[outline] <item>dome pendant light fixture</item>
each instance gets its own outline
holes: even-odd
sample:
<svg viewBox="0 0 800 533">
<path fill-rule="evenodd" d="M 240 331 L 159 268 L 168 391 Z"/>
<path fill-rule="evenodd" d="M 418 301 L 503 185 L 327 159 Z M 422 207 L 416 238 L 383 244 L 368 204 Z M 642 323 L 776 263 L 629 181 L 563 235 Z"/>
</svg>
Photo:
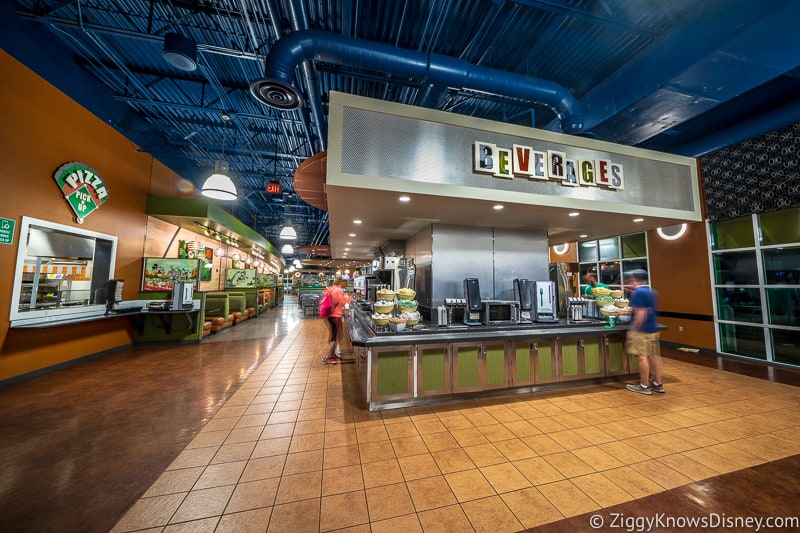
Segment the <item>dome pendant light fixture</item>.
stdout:
<svg viewBox="0 0 800 533">
<path fill-rule="evenodd" d="M 191 72 L 197 69 L 197 50 L 196 43 L 191 39 L 177 33 L 172 32 L 166 34 L 164 39 L 163 56 L 166 61 L 173 66 L 183 71 Z"/>
<path fill-rule="evenodd" d="M 226 128 L 223 135 L 222 158 L 215 161 L 215 166 L 214 173 L 205 180 L 201 192 L 205 196 L 213 199 L 222 200 L 235 200 L 237 197 L 237 189 L 228 174 L 229 168 L 227 161 L 224 160 L 224 154 L 226 135 Z M 223 114 L 223 120 L 226 121 L 230 118 L 227 114 Z"/>
<path fill-rule="evenodd" d="M 281 230 L 279 237 L 282 241 L 295 241 L 297 238 L 297 234 L 295 228 L 291 225 L 291 221 L 287 220 L 287 224 Z"/>
</svg>

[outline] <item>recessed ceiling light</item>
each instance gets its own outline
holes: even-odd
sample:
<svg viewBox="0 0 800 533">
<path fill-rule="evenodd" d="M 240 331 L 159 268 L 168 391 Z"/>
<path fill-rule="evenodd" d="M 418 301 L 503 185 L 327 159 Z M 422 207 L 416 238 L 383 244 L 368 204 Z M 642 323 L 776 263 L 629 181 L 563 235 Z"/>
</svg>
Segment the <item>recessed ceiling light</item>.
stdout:
<svg viewBox="0 0 800 533">
<path fill-rule="evenodd" d="M 352 221 L 354 222 L 352 223 L 356 224 L 360 224 L 363 222 L 359 219 L 356 219 Z"/>
<path fill-rule="evenodd" d="M 579 238 L 586 238 L 589 236 L 586 234 L 583 234 L 579 235 Z"/>
<path fill-rule="evenodd" d="M 355 233 L 351 233 L 347 236 L 352 237 L 356 237 L 356 234 Z"/>
<path fill-rule="evenodd" d="M 570 212 L 568 215 L 568 216 L 573 217 L 579 216 L 581 214 L 578 212 Z"/>
<path fill-rule="evenodd" d="M 399 197 L 399 201 L 404 202 L 406 202 L 410 201 L 410 197 L 404 195 Z"/>
<path fill-rule="evenodd" d="M 500 204 L 497 204 L 493 206 L 494 211 L 495 210 L 500 210 L 504 209 L 504 206 Z"/>
<path fill-rule="evenodd" d="M 352 245 L 352 242 L 346 242 L 346 245 Z"/>
<path fill-rule="evenodd" d="M 637 218 L 633 219 L 633 222 L 642 222 L 645 220 L 642 218 Z"/>
<path fill-rule="evenodd" d="M 345 248 L 345 251 L 349 251 L 351 249 L 349 248 Z"/>
</svg>

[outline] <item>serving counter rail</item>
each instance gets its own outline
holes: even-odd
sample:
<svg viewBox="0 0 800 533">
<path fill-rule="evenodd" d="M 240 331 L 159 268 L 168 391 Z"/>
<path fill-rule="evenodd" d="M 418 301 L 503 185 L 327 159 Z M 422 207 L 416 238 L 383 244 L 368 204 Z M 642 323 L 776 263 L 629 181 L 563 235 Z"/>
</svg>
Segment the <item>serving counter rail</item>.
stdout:
<svg viewBox="0 0 800 533">
<path fill-rule="evenodd" d="M 578 323 L 540 323 L 504 326 L 440 327 L 424 322 L 412 329 L 394 333 L 374 327 L 368 311 L 358 306 L 347 311 L 345 319 L 368 408 L 374 410 L 420 405 L 450 400 L 495 395 L 525 393 L 618 380 L 639 371 L 636 360 L 627 356 L 624 349 L 627 326 L 609 327 L 605 320 L 585 320 Z"/>
</svg>

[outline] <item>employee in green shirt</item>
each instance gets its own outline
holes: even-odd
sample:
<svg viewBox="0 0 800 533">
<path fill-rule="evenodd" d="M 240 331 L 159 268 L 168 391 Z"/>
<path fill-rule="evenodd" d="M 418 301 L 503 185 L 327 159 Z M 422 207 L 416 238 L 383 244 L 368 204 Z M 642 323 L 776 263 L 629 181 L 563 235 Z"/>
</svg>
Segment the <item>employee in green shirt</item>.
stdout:
<svg viewBox="0 0 800 533">
<path fill-rule="evenodd" d="M 606 284 L 598 282 L 595 274 L 590 272 L 584 275 L 584 280 L 587 285 L 585 286 L 584 293 L 585 296 L 592 296 L 592 288 L 596 287 L 609 288 Z"/>
</svg>

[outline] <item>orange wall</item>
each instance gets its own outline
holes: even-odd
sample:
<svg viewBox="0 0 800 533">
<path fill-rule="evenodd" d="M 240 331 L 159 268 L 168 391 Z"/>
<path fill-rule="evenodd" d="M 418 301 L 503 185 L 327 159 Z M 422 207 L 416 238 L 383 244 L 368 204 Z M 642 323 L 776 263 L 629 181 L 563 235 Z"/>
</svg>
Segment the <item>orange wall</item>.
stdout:
<svg viewBox="0 0 800 533">
<path fill-rule="evenodd" d="M 654 231 L 648 231 L 648 249 L 651 286 L 659 293 L 661 312 L 666 312 L 713 317 L 712 289 L 709 269 L 707 235 L 705 223 L 688 224 L 686 234 L 677 240 L 669 241 L 663 239 Z M 712 320 L 694 320 L 687 318 L 672 318 L 661 316 L 658 321 L 669 328 L 661 334 L 662 340 L 692 346 L 715 350 L 714 324 Z"/>
<path fill-rule="evenodd" d="M 147 195 L 185 196 L 195 188 L 149 155 L 137 151 L 138 147 L 4 52 L 0 50 L 0 109 L 4 124 L 0 130 L 0 156 L 3 162 L 0 202 L 0 217 L 17 221 L 13 245 L 0 245 L 0 314 L 9 312 L 21 220 L 23 215 L 118 236 L 115 277 L 132 280 L 140 280 L 147 217 L 144 213 Z M 89 322 L 84 324 L 36 329 L 10 329 L 8 320 L 0 319 L 0 381 L 88 355 L 128 345 L 133 341 L 129 320 L 122 318 Z M 108 200 L 79 225 L 53 178 L 54 172 L 62 163 L 78 161 L 93 167 L 104 180 L 108 190 Z M 137 283 L 127 283 L 125 289 L 124 299 L 136 299 Z"/>
</svg>

